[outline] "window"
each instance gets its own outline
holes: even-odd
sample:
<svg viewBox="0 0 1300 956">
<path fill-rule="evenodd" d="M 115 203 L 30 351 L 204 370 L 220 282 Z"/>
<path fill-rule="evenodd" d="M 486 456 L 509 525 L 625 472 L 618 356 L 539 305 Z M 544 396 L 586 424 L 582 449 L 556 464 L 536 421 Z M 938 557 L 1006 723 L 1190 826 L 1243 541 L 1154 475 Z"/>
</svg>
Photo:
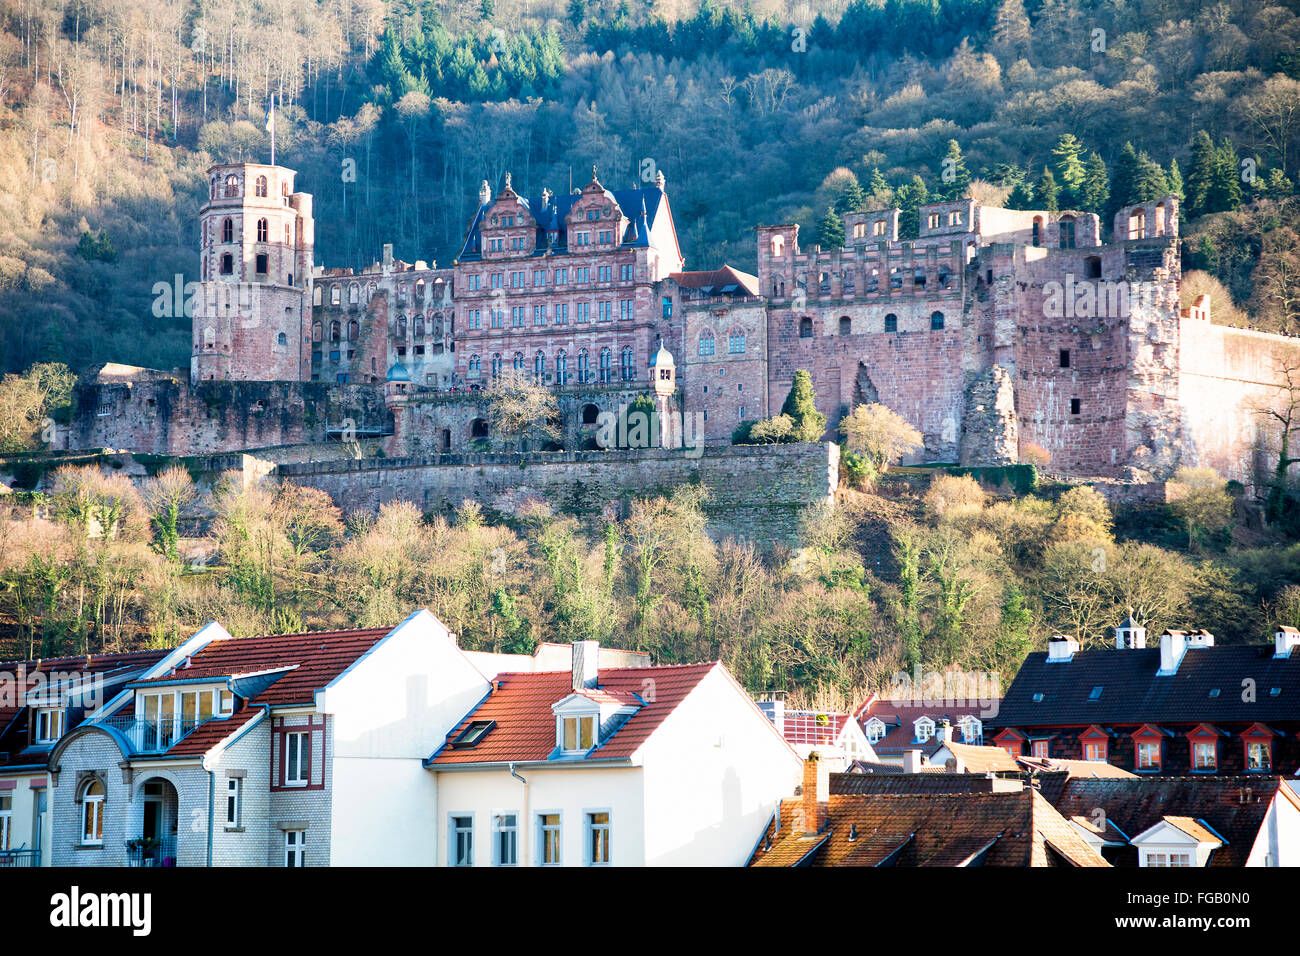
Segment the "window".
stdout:
<svg viewBox="0 0 1300 956">
<path fill-rule="evenodd" d="M 282 332 L 277 334 L 277 345 L 282 346 L 287 346 L 287 337 L 285 333 Z"/>
<path fill-rule="evenodd" d="M 1160 770 L 1160 744 L 1157 740 L 1149 742 L 1137 742 L 1137 770 Z"/>
<path fill-rule="evenodd" d="M 236 198 L 239 194 L 239 181 L 237 175 L 231 174 L 226 177 L 225 184 L 225 198 Z"/>
<path fill-rule="evenodd" d="M 233 274 L 233 257 L 229 254 L 225 254 L 221 256 L 220 273 L 224 275 L 229 275 Z"/>
<path fill-rule="evenodd" d="M 928 214 L 927 227 L 931 229 L 939 228 L 941 224 L 941 215 L 937 213 Z"/>
<path fill-rule="evenodd" d="M 558 866 L 561 862 L 561 819 L 559 813 L 544 813 L 538 815 L 538 853 L 540 865 Z"/>
<path fill-rule="evenodd" d="M 233 223 L 230 218 L 226 218 L 223 222 L 222 229 L 222 241 L 225 243 L 229 243 L 233 242 Z"/>
<path fill-rule="evenodd" d="M 240 811 L 242 784 L 242 778 L 232 777 L 227 779 L 226 798 L 226 827 L 239 827 Z"/>
<path fill-rule="evenodd" d="M 257 275 L 267 275 L 269 268 L 269 256 L 264 253 L 255 256 L 255 270 Z"/>
<path fill-rule="evenodd" d="M 1070 368 L 1070 351 L 1067 349 L 1061 349 L 1059 352 L 1059 367 L 1064 368 Z"/>
<path fill-rule="evenodd" d="M 866 724 L 864 729 L 866 737 L 869 743 L 873 745 L 879 742 L 885 734 L 885 726 L 878 718 L 872 717 Z"/>
<path fill-rule="evenodd" d="M 634 317 L 634 304 L 633 300 L 620 300 L 620 320 L 632 320 Z"/>
<path fill-rule="evenodd" d="M 1077 415 L 1081 413 L 1081 400 L 1077 398 L 1072 398 L 1070 401 L 1070 413 L 1073 415 Z"/>
<path fill-rule="evenodd" d="M 608 348 L 602 348 L 599 357 L 599 380 L 602 384 L 609 383 L 612 379 L 612 354 Z"/>
<path fill-rule="evenodd" d="M 1032 742 L 1031 751 L 1031 755 L 1036 758 L 1044 759 L 1049 757 L 1049 741 L 1045 740 L 1037 740 Z"/>
<path fill-rule="evenodd" d="M 978 718 L 969 715 L 962 718 L 959 724 L 963 736 L 964 742 L 971 744 L 982 744 L 982 723 Z"/>
<path fill-rule="evenodd" d="M 595 745 L 595 731 L 596 719 L 595 715 L 581 715 L 561 718 L 561 727 L 560 746 L 566 752 L 581 752 L 591 750 Z"/>
<path fill-rule="evenodd" d="M 589 354 L 586 349 L 581 349 L 578 354 L 578 379 L 579 383 L 586 383 L 590 382 Z"/>
<path fill-rule="evenodd" d="M 310 755 L 309 733 L 305 732 L 293 732 L 285 735 L 284 740 L 285 754 L 284 759 L 285 763 L 284 786 L 306 786 L 308 782 Z"/>
<path fill-rule="evenodd" d="M 1193 769 L 1200 771 L 1213 771 L 1217 769 L 1217 741 L 1198 741 L 1193 743 Z"/>
<path fill-rule="evenodd" d="M 289 830 L 285 832 L 286 839 L 285 846 L 286 850 L 285 863 L 286 867 L 300 868 L 305 866 L 305 830 Z"/>
<path fill-rule="evenodd" d="M 844 336 L 850 335 L 852 331 L 852 319 L 848 316 L 842 316 L 839 320 L 839 335 Z"/>
<path fill-rule="evenodd" d="M 698 354 L 702 356 L 709 356 L 715 354 L 715 336 L 711 330 L 705 330 L 701 335 L 698 348 Z"/>
<path fill-rule="evenodd" d="M 667 318 L 672 317 L 672 301 L 670 297 L 664 296 L 666 297 L 662 297 L 662 317 Z"/>
<path fill-rule="evenodd" d="M 799 321 L 799 338 L 809 338 L 813 337 L 812 319 L 809 317 L 801 317 Z"/>
<path fill-rule="evenodd" d="M 493 866 L 515 866 L 518 862 L 518 833 L 517 816 L 512 813 L 502 813 L 493 815 Z"/>
<path fill-rule="evenodd" d="M 0 799 L 0 851 L 9 850 L 11 845 L 12 797 L 4 794 Z M 39 834 L 34 840 L 39 846 Z"/>
<path fill-rule="evenodd" d="M 606 812 L 593 812 L 586 815 L 588 865 L 607 865 L 611 862 L 610 851 L 610 814 Z"/>
<path fill-rule="evenodd" d="M 534 358 L 534 378 L 540 381 L 545 371 L 545 361 L 544 352 L 538 351 Z M 558 385 L 564 383 L 557 380 Z M 561 360 L 557 360 L 557 371 L 558 369 L 558 362 Z M 564 357 L 561 354 L 561 359 Z"/>
<path fill-rule="evenodd" d="M 262 218 L 257 221 L 256 230 L 257 240 L 260 244 L 268 241 L 268 222 L 266 218 Z"/>
<path fill-rule="evenodd" d="M 923 717 L 914 722 L 915 737 L 916 741 L 922 743 L 926 742 L 934 733 L 934 722 L 927 717 Z"/>
<path fill-rule="evenodd" d="M 598 303 L 598 321 L 603 322 L 608 322 L 612 320 L 612 301 L 602 301 Z"/>
<path fill-rule="evenodd" d="M 452 815 L 450 819 L 450 838 L 448 847 L 449 855 L 448 866 L 465 867 L 473 866 L 473 817 L 468 815 Z"/>
<path fill-rule="evenodd" d="M 1246 745 L 1246 754 L 1247 758 L 1246 769 L 1250 771 L 1271 771 L 1271 750 L 1267 742 L 1259 741 L 1249 741 Z"/>
<path fill-rule="evenodd" d="M 556 361 L 556 367 L 555 378 L 556 384 L 562 386 L 567 384 L 567 354 L 563 349 L 557 354 Z M 539 361 L 541 357 L 539 352 Z"/>
<path fill-rule="evenodd" d="M 34 738 L 34 742 L 38 744 L 51 743 L 56 741 L 64 734 L 65 720 L 65 712 L 58 708 L 47 708 L 37 711 Z"/>
<path fill-rule="evenodd" d="M 732 328 L 728 335 L 728 351 L 732 354 L 743 354 L 746 350 L 746 334 L 744 330 L 740 328 Z"/>
<path fill-rule="evenodd" d="M 268 187 L 267 178 L 264 176 L 260 176 L 256 178 L 255 187 L 255 197 L 266 197 L 268 193 L 267 185 Z"/>
<path fill-rule="evenodd" d="M 82 843 L 88 845 L 103 845 L 103 811 L 105 796 L 104 784 L 96 778 L 86 786 L 82 796 L 83 808 L 83 824 Z"/>
<path fill-rule="evenodd" d="M 1059 236 L 1059 247 L 1062 249 L 1070 249 L 1075 248 L 1076 237 L 1075 222 L 1074 218 L 1063 218 L 1058 222 Z"/>
<path fill-rule="evenodd" d="M 1096 761 L 1105 762 L 1107 758 L 1106 744 L 1102 742 L 1085 742 L 1083 746 L 1084 759 L 1088 761 Z"/>
<path fill-rule="evenodd" d="M 884 332 L 898 332 L 898 318 L 896 314 L 890 313 L 885 316 L 884 323 Z"/>
<path fill-rule="evenodd" d="M 1146 866 L 1157 868 L 1182 867 L 1191 867 L 1191 857 L 1189 853 L 1156 853 L 1152 852 L 1146 854 Z"/>
<path fill-rule="evenodd" d="M 960 225 L 962 221 L 962 213 L 959 211 L 950 211 L 948 218 L 948 224 L 951 226 L 956 225 Z"/>
<path fill-rule="evenodd" d="M 1085 258 L 1085 278 L 1097 279 L 1101 278 L 1101 261 L 1099 257 L 1094 256 Z"/>
<path fill-rule="evenodd" d="M 635 371 L 634 354 L 633 350 L 630 346 L 624 348 L 621 355 L 621 377 L 623 381 L 631 381 L 635 379 Z"/>
<path fill-rule="evenodd" d="M 1036 217 L 1033 221 L 1031 243 L 1033 247 L 1040 247 L 1042 238 L 1042 217 Z"/>
<path fill-rule="evenodd" d="M 931 330 L 943 330 L 945 326 L 945 318 L 942 312 L 936 311 L 931 314 L 930 321 L 930 326 Z"/>
<path fill-rule="evenodd" d="M 575 304 L 575 322 L 580 323 L 586 323 L 590 321 L 590 302 L 580 302 Z"/>
</svg>

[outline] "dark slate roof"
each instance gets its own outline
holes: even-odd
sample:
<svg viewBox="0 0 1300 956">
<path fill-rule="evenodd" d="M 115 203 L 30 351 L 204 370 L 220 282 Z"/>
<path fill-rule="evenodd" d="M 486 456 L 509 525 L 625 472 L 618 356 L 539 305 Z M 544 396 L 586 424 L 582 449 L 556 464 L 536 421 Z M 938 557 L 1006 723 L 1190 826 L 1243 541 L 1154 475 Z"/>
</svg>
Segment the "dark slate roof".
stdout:
<svg viewBox="0 0 1300 956">
<path fill-rule="evenodd" d="M 528 197 L 518 196 L 517 200 L 536 221 L 533 256 L 568 253 L 566 218 L 574 202 L 580 198 L 580 194 L 572 193 L 565 195 L 554 195 L 544 204 L 541 196 Z M 663 192 L 657 187 L 648 185 L 641 188 L 605 191 L 612 196 L 629 221 L 619 247 L 624 248 L 647 247 L 658 214 L 666 205 Z M 481 257 L 481 239 L 480 230 L 484 217 L 497 200 L 496 196 L 478 207 L 457 258 L 461 261 L 478 261 Z M 553 230 L 559 234 L 548 250 L 547 233 Z"/>
<path fill-rule="evenodd" d="M 854 794 L 927 794 L 950 793 L 990 793 L 995 791 L 994 779 L 984 774 L 968 773 L 871 773 L 850 772 L 829 774 L 829 793 L 833 795 Z M 1014 788 L 1015 784 L 1009 784 L 1006 789 Z"/>
<path fill-rule="evenodd" d="M 1076 726 L 1089 724 L 1194 723 L 1295 723 L 1300 714 L 1300 653 L 1284 659 L 1274 658 L 1274 645 L 1188 647 L 1175 675 L 1159 678 L 1160 648 L 1080 651 L 1069 661 L 1048 663 L 1045 651 L 1029 654 L 1002 700 L 997 714 L 986 722 L 986 737 L 990 727 Z M 1244 700 L 1243 681 L 1254 681 L 1254 700 Z M 1103 688 L 1096 700 L 1090 697 L 1096 687 Z"/>
</svg>

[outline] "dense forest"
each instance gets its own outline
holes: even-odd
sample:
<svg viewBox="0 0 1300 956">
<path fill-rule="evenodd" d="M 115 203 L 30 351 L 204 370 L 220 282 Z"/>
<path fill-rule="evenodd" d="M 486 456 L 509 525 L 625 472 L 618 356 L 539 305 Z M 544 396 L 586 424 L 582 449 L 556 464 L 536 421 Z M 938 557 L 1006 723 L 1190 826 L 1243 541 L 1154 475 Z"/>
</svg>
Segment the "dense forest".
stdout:
<svg viewBox="0 0 1300 956">
<path fill-rule="evenodd" d="M 401 259 L 451 260 L 483 179 L 498 183 L 506 170 L 527 190 L 566 189 L 596 163 L 605 182 L 623 187 L 663 170 L 689 265 L 754 267 L 753 225 L 797 220 L 810 241 L 834 242 L 842 212 L 891 202 L 909 210 L 928 197 L 967 193 L 1013 205 L 1090 209 L 1106 215 L 1120 204 L 1170 190 L 1184 196 L 1185 267 L 1197 272 L 1188 288 L 1215 291 L 1217 320 L 1300 333 L 1300 302 L 1292 290 L 1300 258 L 1293 191 L 1300 155 L 1300 5 L 1294 0 L 1218 2 L 1063 0 L 861 0 L 808 4 L 668 0 L 446 3 L 429 0 L 155 0 L 10 0 L 0 11 L 0 356 L 5 371 L 61 360 L 79 370 L 107 359 L 169 368 L 186 363 L 189 324 L 154 287 L 194 279 L 203 169 L 212 160 L 269 158 L 266 112 L 274 97 L 279 160 L 300 170 L 299 187 L 316 195 L 318 263 L 362 267 L 389 241 Z"/>
</svg>

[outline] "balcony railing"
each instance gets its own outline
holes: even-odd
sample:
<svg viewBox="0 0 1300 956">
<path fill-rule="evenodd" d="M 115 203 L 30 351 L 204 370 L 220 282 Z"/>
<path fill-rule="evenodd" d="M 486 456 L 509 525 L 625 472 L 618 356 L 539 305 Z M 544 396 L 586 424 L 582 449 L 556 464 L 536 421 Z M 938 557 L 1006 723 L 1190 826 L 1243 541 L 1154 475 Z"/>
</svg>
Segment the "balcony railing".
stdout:
<svg viewBox="0 0 1300 956">
<path fill-rule="evenodd" d="M 31 849 L 0 850 L 0 868 L 14 867 L 19 868 L 34 868 L 40 866 L 40 849 Z"/>
<path fill-rule="evenodd" d="M 147 754 L 162 753 L 169 749 L 199 726 L 212 718 L 171 718 L 149 721 L 129 717 L 125 718 L 111 718 L 97 722 L 97 725 L 115 730 L 125 738 L 132 754 Z"/>
<path fill-rule="evenodd" d="M 176 867 L 176 836 L 167 836 L 160 838 L 144 838 L 128 841 L 127 848 L 128 865 L 134 867 Z"/>
</svg>

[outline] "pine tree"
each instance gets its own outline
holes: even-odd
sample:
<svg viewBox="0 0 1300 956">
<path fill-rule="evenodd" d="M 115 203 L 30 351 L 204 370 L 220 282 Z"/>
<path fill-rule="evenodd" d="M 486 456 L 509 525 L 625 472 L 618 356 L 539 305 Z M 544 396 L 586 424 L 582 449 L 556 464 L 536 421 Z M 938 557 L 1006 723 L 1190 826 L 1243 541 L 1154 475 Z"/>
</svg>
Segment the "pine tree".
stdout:
<svg viewBox="0 0 1300 956">
<path fill-rule="evenodd" d="M 1014 186 L 1007 200 L 1008 208 L 1018 210 L 1029 210 L 1034 208 L 1034 192 L 1033 187 L 1027 180 L 1021 179 Z"/>
<path fill-rule="evenodd" d="M 919 207 L 929 201 L 929 190 L 919 175 L 914 175 L 911 180 L 898 188 L 895 200 L 896 207 L 900 210 L 900 239 L 916 239 L 919 233 Z"/>
<path fill-rule="evenodd" d="M 793 420 L 795 441 L 812 442 L 820 441 L 825 431 L 826 417 L 816 409 L 816 397 L 809 372 L 801 369 L 796 371 L 790 391 L 782 407 L 782 414 L 789 416 Z"/>
<path fill-rule="evenodd" d="M 1195 136 L 1191 153 L 1191 163 L 1185 181 L 1186 200 L 1189 216 L 1200 216 L 1206 211 L 1206 200 L 1214 174 L 1216 151 L 1210 135 L 1205 130 L 1201 130 Z"/>
<path fill-rule="evenodd" d="M 887 181 L 883 176 L 878 167 L 873 167 L 870 183 L 870 190 L 873 195 L 884 195 L 892 190 Z"/>
<path fill-rule="evenodd" d="M 969 186 L 971 177 L 966 165 L 959 143 L 954 139 L 948 141 L 946 154 L 941 166 L 941 179 L 944 184 L 938 192 L 939 197 L 946 200 L 955 200 L 964 197 Z"/>
<path fill-rule="evenodd" d="M 1013 60 L 1022 57 L 1031 45 L 1031 25 L 1022 0 L 1003 0 L 998 9 L 994 29 L 994 39 L 997 47 Z"/>
<path fill-rule="evenodd" d="M 1242 199 L 1239 159 L 1235 147 L 1225 136 L 1215 153 L 1205 199 L 1204 212 L 1210 213 L 1236 210 L 1240 206 Z"/>
<path fill-rule="evenodd" d="M 1077 208 L 1080 204 L 1082 189 L 1086 176 L 1085 166 L 1081 159 L 1082 143 L 1072 134 L 1067 133 L 1062 135 L 1053 151 L 1055 178 L 1060 187 L 1059 204 L 1066 208 Z"/>
<path fill-rule="evenodd" d="M 1126 142 L 1121 150 L 1111 182 L 1110 197 L 1103 220 L 1108 227 L 1113 224 L 1115 216 L 1121 208 L 1136 201 L 1133 197 L 1136 193 L 1136 185 L 1139 175 L 1140 159 L 1131 142 Z"/>
<path fill-rule="evenodd" d="M 1144 151 L 1138 154 L 1138 167 L 1132 197 L 1125 204 L 1154 201 L 1170 194 L 1168 179 L 1162 167 Z"/>
<path fill-rule="evenodd" d="M 855 212 L 861 208 L 867 198 L 856 177 L 852 177 L 848 181 L 847 185 L 835 203 L 835 210 L 839 215 Z"/>
<path fill-rule="evenodd" d="M 1171 159 L 1169 170 L 1167 174 L 1168 192 L 1178 198 L 1181 204 L 1185 198 L 1184 191 L 1184 181 L 1179 167 L 1176 158 Z"/>
<path fill-rule="evenodd" d="M 1095 151 L 1090 153 L 1085 166 L 1085 177 L 1080 196 L 1080 207 L 1086 211 L 1102 214 L 1106 208 L 1110 194 L 1108 170 L 1102 157 Z"/>
<path fill-rule="evenodd" d="M 834 207 L 827 207 L 826 212 L 817 223 L 817 230 L 818 242 L 824 250 L 830 250 L 842 248 L 845 242 L 845 234 L 843 222 Z"/>
<path fill-rule="evenodd" d="M 1054 176 L 1049 168 L 1045 167 L 1035 186 L 1035 190 L 1038 196 L 1038 204 L 1041 209 L 1051 212 L 1055 212 L 1059 210 L 1058 196 L 1060 191 Z"/>
</svg>

